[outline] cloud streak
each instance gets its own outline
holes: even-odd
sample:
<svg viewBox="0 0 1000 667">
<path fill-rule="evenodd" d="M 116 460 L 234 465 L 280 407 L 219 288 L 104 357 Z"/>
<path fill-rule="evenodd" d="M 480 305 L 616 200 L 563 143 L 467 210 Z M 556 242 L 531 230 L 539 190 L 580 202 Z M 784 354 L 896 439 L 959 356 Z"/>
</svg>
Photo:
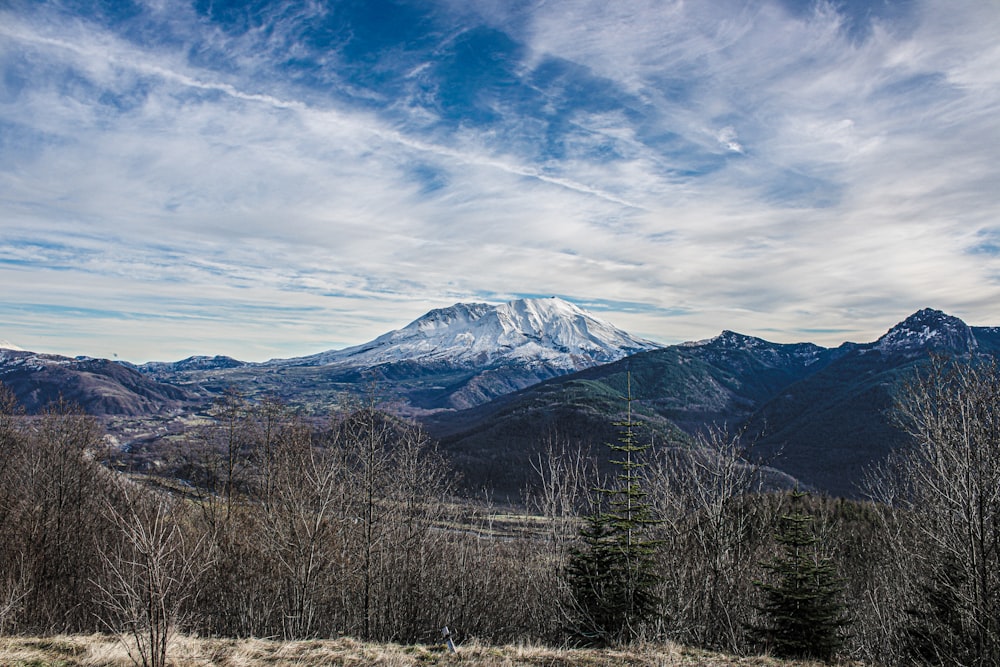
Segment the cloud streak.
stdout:
<svg viewBox="0 0 1000 667">
<path fill-rule="evenodd" d="M 977 324 L 995 324 L 1000 258 L 989 240 L 1000 233 L 994 185 L 1000 178 L 994 156 L 1000 106 L 1000 12 L 983 4 L 920 0 L 905 11 L 867 17 L 821 1 L 804 11 L 771 1 L 720 3 L 530 3 L 504 8 L 475 4 L 378 2 L 374 15 L 346 5 L 272 2 L 255 14 L 201 15 L 185 0 L 167 0 L 131 16 L 73 14 L 58 4 L 20 3 L 0 13 L 0 276 L 7 287 L 0 336 L 28 348 L 145 360 L 212 352 L 252 359 L 299 355 L 362 342 L 434 308 L 462 300 L 498 300 L 526 294 L 554 294 L 601 306 L 600 314 L 638 334 L 667 342 L 708 337 L 725 327 L 780 340 L 869 340 L 920 306 L 937 306 Z"/>
</svg>

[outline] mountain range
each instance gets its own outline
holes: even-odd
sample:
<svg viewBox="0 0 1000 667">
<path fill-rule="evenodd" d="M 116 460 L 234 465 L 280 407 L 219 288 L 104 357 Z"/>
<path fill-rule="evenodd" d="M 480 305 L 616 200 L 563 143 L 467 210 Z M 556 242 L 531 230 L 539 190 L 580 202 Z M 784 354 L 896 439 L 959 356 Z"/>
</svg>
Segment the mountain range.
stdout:
<svg viewBox="0 0 1000 667">
<path fill-rule="evenodd" d="M 843 496 L 860 496 L 865 470 L 907 441 L 891 417 L 894 395 L 931 352 L 955 355 L 1000 353 L 1000 327 L 973 327 L 936 309 L 921 309 L 873 342 L 826 348 L 809 343 L 779 344 L 725 330 L 713 339 L 665 347 L 631 335 L 560 299 L 522 299 L 497 306 L 475 302 L 434 310 L 406 326 L 363 345 L 297 358 L 249 364 L 229 357 L 198 357 L 136 366 L 104 360 L 59 357 L 9 349 L 0 350 L 0 381 L 12 387 L 29 412 L 60 395 L 96 414 L 157 415 L 203 411 L 224 389 L 234 386 L 250 397 L 268 393 L 311 412 L 322 413 L 344 395 L 375 391 L 390 411 L 419 419 L 470 484 L 488 484 L 507 496 L 518 493 L 531 475 L 530 463 L 549 442 L 560 441 L 589 449 L 597 458 L 606 458 L 605 442 L 612 441 L 625 404 L 626 384 L 630 384 L 634 408 L 651 442 L 691 445 L 694 435 L 710 427 L 742 431 L 753 458 L 785 474 L 789 482 Z"/>
<path fill-rule="evenodd" d="M 374 387 L 381 399 L 400 415 L 420 417 L 437 411 L 472 407 L 547 379 L 619 359 L 630 354 L 658 347 L 657 343 L 634 337 L 560 298 L 522 299 L 503 304 L 462 303 L 446 308 L 433 310 L 399 330 L 391 331 L 363 345 L 292 359 L 277 359 L 255 365 L 224 357 L 194 357 L 171 364 L 151 363 L 136 368 L 158 381 L 216 393 L 230 384 L 239 387 L 249 394 L 269 394 L 314 411 L 325 412 L 336 395 Z"/>
<path fill-rule="evenodd" d="M 894 399 L 906 381 L 935 353 L 962 356 L 972 353 L 1000 354 L 1000 328 L 971 326 L 940 311 L 927 308 L 912 315 L 870 344 L 845 343 L 834 349 L 808 344 L 779 344 L 727 331 L 712 339 L 639 353 L 619 361 L 551 380 L 471 410 L 430 416 L 425 424 L 466 472 L 485 470 L 489 477 L 505 479 L 509 491 L 526 480 L 517 471 L 502 468 L 504 459 L 532 457 L 539 451 L 539 431 L 590 445 L 597 456 L 606 449 L 595 445 L 615 439 L 614 422 L 620 419 L 627 377 L 631 377 L 633 408 L 654 438 L 673 443 L 712 427 L 741 433 L 753 459 L 790 475 L 802 486 L 848 497 L 863 496 L 866 471 L 908 440 L 893 418 Z"/>
</svg>

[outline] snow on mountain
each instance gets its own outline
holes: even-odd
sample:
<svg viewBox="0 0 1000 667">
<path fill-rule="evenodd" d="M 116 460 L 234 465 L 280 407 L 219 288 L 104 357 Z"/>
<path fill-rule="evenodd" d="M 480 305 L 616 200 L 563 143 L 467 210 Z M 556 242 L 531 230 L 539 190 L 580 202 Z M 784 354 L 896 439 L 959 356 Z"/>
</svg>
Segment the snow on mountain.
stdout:
<svg viewBox="0 0 1000 667">
<path fill-rule="evenodd" d="M 85 357 L 69 357 L 0 348 L 0 382 L 12 390 L 23 408 L 29 413 L 36 413 L 55 401 L 62 400 L 79 406 L 92 415 L 141 415 L 164 414 L 191 404 L 195 396 L 183 388 L 157 382 L 144 376 L 135 369 L 115 361 Z"/>
<path fill-rule="evenodd" d="M 811 343 L 799 343 L 787 344 L 775 343 L 759 338 L 742 334 L 725 329 L 716 337 L 707 340 L 685 343 L 680 347 L 699 349 L 706 359 L 716 362 L 735 363 L 740 353 L 747 353 L 766 367 L 779 367 L 791 365 L 808 366 L 828 356 L 829 350 Z"/>
<path fill-rule="evenodd" d="M 715 369 L 716 375 L 709 374 L 708 381 L 703 382 L 700 396 L 691 388 L 687 389 L 690 403 L 677 411 L 678 416 L 693 405 L 698 406 L 691 414 L 706 414 L 706 408 L 716 410 L 721 423 L 725 421 L 744 419 L 749 416 L 748 406 L 761 406 L 766 398 L 781 388 L 820 370 L 845 353 L 848 347 L 826 348 L 810 343 L 776 343 L 724 329 L 721 334 L 711 339 L 681 344 L 676 348 L 683 351 L 685 357 L 695 358 Z M 700 416 L 695 416 L 695 421 L 686 423 L 696 423 Z"/>
<path fill-rule="evenodd" d="M 450 307 L 433 310 L 402 328 L 385 334 L 366 344 L 283 362 L 296 365 L 335 365 L 361 367 L 400 362 L 441 363 L 485 367 L 506 363 L 515 363 L 528 366 L 544 365 L 566 371 L 577 370 L 612 361 L 636 352 L 660 347 L 657 343 L 634 337 L 564 300 L 553 297 L 540 299 L 521 299 L 498 305 L 479 303 L 460 303 Z"/>
<path fill-rule="evenodd" d="M 234 368 L 239 368 L 251 364 L 223 355 L 208 356 L 202 355 L 188 357 L 182 360 L 174 362 L 148 362 L 137 367 L 141 372 L 152 373 L 175 372 L 205 370 L 212 370 Z"/>
<path fill-rule="evenodd" d="M 0 349 L 12 350 L 17 351 L 25 351 L 24 349 L 6 340 L 0 339 Z"/>
<path fill-rule="evenodd" d="M 978 344 L 971 328 L 960 319 L 935 309 L 925 308 L 915 313 L 892 328 L 875 342 L 872 347 L 884 353 L 895 352 L 912 352 L 928 350 L 943 350 L 965 352 L 976 349 Z"/>
</svg>

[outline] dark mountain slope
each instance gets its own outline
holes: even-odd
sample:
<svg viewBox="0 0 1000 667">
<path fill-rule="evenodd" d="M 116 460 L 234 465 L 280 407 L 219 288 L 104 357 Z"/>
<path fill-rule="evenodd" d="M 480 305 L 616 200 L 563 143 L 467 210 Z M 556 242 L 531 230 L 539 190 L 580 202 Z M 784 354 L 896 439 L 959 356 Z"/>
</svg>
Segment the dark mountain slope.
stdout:
<svg viewBox="0 0 1000 667">
<path fill-rule="evenodd" d="M 154 381 L 133 369 L 109 360 L 84 358 L 74 359 L 52 355 L 45 355 L 22 351 L 0 350 L 0 382 L 11 388 L 26 411 L 34 413 L 60 398 L 78 405 L 88 413 L 95 415 L 158 415 L 193 405 L 197 397 L 184 389 Z"/>
<path fill-rule="evenodd" d="M 974 328 L 939 311 L 925 308 L 903 321 L 872 344 L 846 343 L 832 350 L 809 344 L 781 345 L 727 331 L 712 340 L 639 353 L 626 359 L 551 380 L 471 410 L 436 416 L 425 421 L 428 429 L 468 472 L 490 457 L 507 464 L 506 481 L 511 482 L 511 469 L 524 472 L 543 446 L 545 434 L 552 433 L 591 448 L 616 438 L 615 421 L 619 419 L 625 402 L 627 376 L 631 372 L 633 407 L 653 437 L 662 442 L 678 442 L 707 427 L 744 428 L 757 459 L 798 479 L 803 485 L 844 496 L 860 496 L 866 469 L 908 441 L 892 420 L 894 398 L 907 379 L 933 355 L 997 354 L 1000 349 L 1000 329 Z"/>
<path fill-rule="evenodd" d="M 1000 349 L 1000 339 L 995 328 L 972 328 L 957 318 L 933 309 L 923 309 L 896 325 L 874 343 L 857 346 L 825 368 L 789 386 L 760 408 L 751 420 L 750 432 L 762 434 L 757 449 L 758 455 L 807 484 L 838 495 L 862 496 L 865 471 L 897 448 L 907 444 L 908 439 L 892 420 L 895 397 L 904 385 L 933 354 L 962 357 L 972 354 L 997 354 Z"/>
<path fill-rule="evenodd" d="M 576 443 L 592 452 L 599 461 L 606 461 L 608 452 L 604 444 L 616 440 L 630 382 L 635 416 L 642 425 L 641 439 L 649 438 L 658 444 L 688 442 L 690 433 L 709 427 L 739 425 L 778 391 L 844 353 L 840 350 L 827 350 L 811 344 L 780 345 L 726 331 L 713 340 L 638 353 L 626 359 L 550 380 L 470 410 L 428 416 L 422 421 L 467 477 L 491 479 L 503 493 L 513 492 L 530 481 L 530 464 L 552 438 Z"/>
<path fill-rule="evenodd" d="M 892 409 L 896 392 L 927 356 L 915 358 L 883 354 L 875 350 L 856 350 L 812 376 L 791 385 L 760 408 L 750 421 L 747 432 L 760 437 L 754 448 L 757 456 L 800 480 L 804 485 L 842 496 L 855 497 L 863 494 L 863 482 L 866 469 L 906 442 L 906 436 L 892 423 Z"/>
</svg>

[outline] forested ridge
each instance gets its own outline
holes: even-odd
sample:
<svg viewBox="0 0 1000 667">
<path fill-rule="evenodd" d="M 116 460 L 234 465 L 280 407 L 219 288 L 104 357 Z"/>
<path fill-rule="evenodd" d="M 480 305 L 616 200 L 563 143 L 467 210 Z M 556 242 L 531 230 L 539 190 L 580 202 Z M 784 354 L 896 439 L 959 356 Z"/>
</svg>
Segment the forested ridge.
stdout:
<svg viewBox="0 0 1000 667">
<path fill-rule="evenodd" d="M 994 362 L 935 360 L 904 388 L 895 413 L 913 442 L 871 476 L 869 502 L 767 492 L 739 434 L 705 431 L 697 445 L 629 442 L 627 475 L 599 477 L 589 458 L 557 433 L 538 433 L 547 451 L 531 462 L 536 478 L 521 507 L 496 507 L 457 495 L 456 476 L 420 428 L 379 411 L 374 400 L 350 406 L 323 419 L 307 419 L 271 398 L 250 401 L 231 391 L 216 405 L 212 424 L 188 433 L 162 475 L 135 475 L 119 469 L 96 420 L 60 401 L 37 415 L 23 415 L 10 391 L 0 394 L 0 634 L 119 633 L 128 639 L 136 664 L 165 664 L 169 637 L 180 631 L 219 637 L 323 638 L 342 637 L 408 643 L 435 642 L 446 624 L 460 640 L 572 644 L 669 641 L 737 654 L 771 653 L 882 664 L 993 665 L 1000 663 L 1000 475 L 1000 374 Z M 638 558 L 651 575 L 630 579 L 628 600 L 643 599 L 613 631 L 593 633 L 585 607 L 587 550 L 626 568 Z M 801 612 L 803 592 L 827 609 L 822 644 L 787 642 L 787 618 Z M 604 548 L 602 534 L 619 530 L 625 518 L 630 551 Z"/>
</svg>

